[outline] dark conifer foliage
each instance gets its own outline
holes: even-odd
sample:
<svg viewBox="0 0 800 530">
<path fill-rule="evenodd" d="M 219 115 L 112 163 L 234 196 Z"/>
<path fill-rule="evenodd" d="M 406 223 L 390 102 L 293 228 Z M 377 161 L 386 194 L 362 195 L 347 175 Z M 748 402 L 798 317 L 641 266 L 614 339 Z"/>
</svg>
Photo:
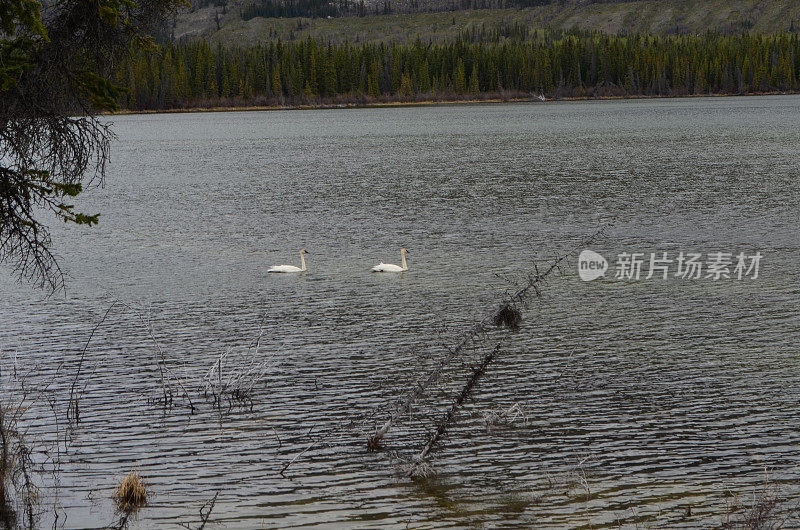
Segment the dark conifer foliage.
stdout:
<svg viewBox="0 0 800 530">
<path fill-rule="evenodd" d="M 117 111 L 122 89 L 111 80 L 117 76 L 117 64 L 125 60 L 129 49 L 139 49 L 137 58 L 149 55 L 150 38 L 180 3 L 176 0 L 63 0 L 43 3 L 26 0 L 0 0 L 0 264 L 8 264 L 25 280 L 55 290 L 63 286 L 63 277 L 52 251 L 49 231 L 42 219 L 47 215 L 67 223 L 92 226 L 98 222 L 98 214 L 86 214 L 75 210 L 74 199 L 92 181 L 102 181 L 108 154 L 110 135 L 107 124 L 96 116 L 99 111 Z"/>
</svg>

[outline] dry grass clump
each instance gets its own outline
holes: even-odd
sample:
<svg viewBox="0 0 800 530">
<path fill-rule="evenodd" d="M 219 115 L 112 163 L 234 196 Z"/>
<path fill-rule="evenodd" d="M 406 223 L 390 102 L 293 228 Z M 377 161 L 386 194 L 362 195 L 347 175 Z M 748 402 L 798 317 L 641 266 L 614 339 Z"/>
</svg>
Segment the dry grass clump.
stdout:
<svg viewBox="0 0 800 530">
<path fill-rule="evenodd" d="M 147 486 L 138 471 L 132 470 L 122 481 L 117 487 L 113 496 L 119 510 L 123 512 L 128 512 L 136 510 L 146 505 L 147 499 Z"/>
</svg>

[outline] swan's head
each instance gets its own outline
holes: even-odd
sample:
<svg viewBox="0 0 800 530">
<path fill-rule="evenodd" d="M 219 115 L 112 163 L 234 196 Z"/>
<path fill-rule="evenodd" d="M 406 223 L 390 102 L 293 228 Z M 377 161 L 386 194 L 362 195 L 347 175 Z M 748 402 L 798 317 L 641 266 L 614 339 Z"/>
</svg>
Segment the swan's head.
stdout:
<svg viewBox="0 0 800 530">
<path fill-rule="evenodd" d="M 301 255 L 308 254 L 309 254 L 306 249 L 302 249 L 300 252 Z"/>
<path fill-rule="evenodd" d="M 409 253 L 406 248 L 402 248 L 401 250 L 401 254 L 409 254 Z"/>
</svg>

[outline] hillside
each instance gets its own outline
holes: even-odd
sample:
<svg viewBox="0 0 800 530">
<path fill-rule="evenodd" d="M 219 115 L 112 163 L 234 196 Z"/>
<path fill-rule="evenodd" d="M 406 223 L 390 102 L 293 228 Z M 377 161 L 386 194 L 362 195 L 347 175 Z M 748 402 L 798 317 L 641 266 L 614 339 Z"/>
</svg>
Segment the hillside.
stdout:
<svg viewBox="0 0 800 530">
<path fill-rule="evenodd" d="M 242 12 L 254 0 L 228 0 L 224 7 L 211 5 L 183 13 L 177 17 L 172 33 L 176 40 L 193 40 L 201 36 L 215 43 L 245 45 L 276 39 L 286 41 L 313 37 L 332 42 L 393 42 L 412 41 L 419 38 L 426 42 L 451 39 L 466 29 L 483 24 L 487 27 L 518 24 L 529 28 L 592 29 L 610 33 L 646 33 L 661 34 L 684 33 L 696 34 L 711 30 L 729 33 L 753 32 L 766 33 L 800 30 L 800 0 L 769 1 L 761 0 L 648 0 L 599 3 L 557 3 L 525 8 L 479 9 L 359 16 L 310 18 L 253 18 L 243 21 Z M 375 0 L 371 0 L 367 12 L 377 9 Z M 475 5 L 473 1 L 458 5 Z"/>
</svg>

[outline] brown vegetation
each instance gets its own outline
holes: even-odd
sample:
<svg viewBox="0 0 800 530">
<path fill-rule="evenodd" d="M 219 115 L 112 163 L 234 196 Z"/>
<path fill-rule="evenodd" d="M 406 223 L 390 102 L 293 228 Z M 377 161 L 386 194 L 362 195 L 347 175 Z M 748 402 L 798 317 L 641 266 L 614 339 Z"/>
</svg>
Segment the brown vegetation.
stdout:
<svg viewBox="0 0 800 530">
<path fill-rule="evenodd" d="M 137 470 L 131 470 L 117 487 L 113 496 L 118 508 L 122 512 L 132 512 L 146 505 L 147 501 L 147 486 Z"/>
</svg>

